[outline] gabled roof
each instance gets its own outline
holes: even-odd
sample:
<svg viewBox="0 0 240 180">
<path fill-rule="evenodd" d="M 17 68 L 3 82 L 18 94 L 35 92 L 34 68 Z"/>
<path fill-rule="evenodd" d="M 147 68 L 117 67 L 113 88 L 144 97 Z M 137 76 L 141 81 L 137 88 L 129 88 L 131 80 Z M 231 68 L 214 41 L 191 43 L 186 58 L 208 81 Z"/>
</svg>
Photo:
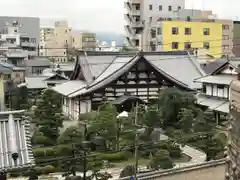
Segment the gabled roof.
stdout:
<svg viewBox="0 0 240 180">
<path fill-rule="evenodd" d="M 52 64 L 48 58 L 44 57 L 36 57 L 35 59 L 31 60 L 26 60 L 24 61 L 24 65 L 27 67 L 50 67 Z"/>
<path fill-rule="evenodd" d="M 203 69 L 206 74 L 211 74 L 224 65 L 227 61 L 228 60 L 217 60 L 209 63 L 205 63 L 201 64 L 201 68 Z"/>
<path fill-rule="evenodd" d="M 77 80 L 79 73 L 83 73 L 87 84 L 86 87 L 82 87 L 77 91 L 68 95 L 71 97 L 77 96 L 83 94 L 91 92 L 104 86 L 113 81 L 130 69 L 138 60 L 143 59 L 147 61 L 151 65 L 160 73 L 164 76 L 178 85 L 184 88 L 193 89 L 197 89 L 201 88 L 201 84 L 193 83 L 194 79 L 200 76 L 204 76 L 205 74 L 201 68 L 199 63 L 190 54 L 186 52 L 182 52 L 178 54 L 177 52 L 172 53 L 153 52 L 155 53 L 141 53 L 139 54 L 133 53 L 117 55 L 114 55 L 114 53 L 107 53 L 87 56 L 87 54 L 83 54 L 84 58 L 79 58 L 76 63 L 74 72 L 71 80 Z M 86 65 L 88 66 L 87 70 L 82 70 Z M 79 62 L 83 60 L 83 63 Z M 92 76 L 94 78 L 91 80 Z M 86 64 L 86 60 L 88 61 Z"/>
</svg>

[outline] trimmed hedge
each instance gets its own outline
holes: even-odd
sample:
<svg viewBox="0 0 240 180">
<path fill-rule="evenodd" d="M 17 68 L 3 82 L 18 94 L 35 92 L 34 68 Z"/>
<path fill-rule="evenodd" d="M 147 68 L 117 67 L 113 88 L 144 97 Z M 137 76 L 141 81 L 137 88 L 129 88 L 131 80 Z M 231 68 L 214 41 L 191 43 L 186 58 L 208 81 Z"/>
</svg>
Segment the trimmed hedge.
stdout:
<svg viewBox="0 0 240 180">
<path fill-rule="evenodd" d="M 111 162 L 117 162 L 121 161 L 128 160 L 128 159 L 131 155 L 127 152 L 118 152 L 120 153 L 110 154 L 103 154 L 99 156 L 99 160 L 105 160 Z"/>
<path fill-rule="evenodd" d="M 72 154 L 72 147 L 68 145 L 58 145 L 60 146 L 53 147 L 39 148 L 33 149 L 33 153 L 35 158 L 53 157 L 60 156 L 67 156 Z"/>
</svg>

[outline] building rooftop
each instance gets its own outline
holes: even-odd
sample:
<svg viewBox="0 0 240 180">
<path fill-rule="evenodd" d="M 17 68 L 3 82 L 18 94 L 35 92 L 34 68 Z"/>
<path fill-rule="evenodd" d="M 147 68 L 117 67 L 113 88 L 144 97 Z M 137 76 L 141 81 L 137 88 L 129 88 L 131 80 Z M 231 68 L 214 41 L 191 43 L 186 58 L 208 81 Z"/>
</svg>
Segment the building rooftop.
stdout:
<svg viewBox="0 0 240 180">
<path fill-rule="evenodd" d="M 52 64 L 48 58 L 44 57 L 37 57 L 33 60 L 26 60 L 24 61 L 24 65 L 27 67 L 50 67 Z"/>
<path fill-rule="evenodd" d="M 28 121 L 22 116 L 21 116 L 24 111 L 13 111 L 11 112 L 0 112 L 0 130 L 1 128 L 0 135 L 0 172 L 5 172 L 10 170 L 23 168 L 33 166 L 34 164 L 34 160 L 31 145 L 30 129 L 30 125 Z M 14 162 L 13 156 L 15 156 L 17 153 L 18 157 Z"/>
<path fill-rule="evenodd" d="M 104 86 L 113 81 L 125 73 L 140 60 L 143 59 L 145 60 L 159 72 L 165 77 L 174 82 L 178 85 L 184 88 L 191 89 L 201 89 L 201 83 L 194 83 L 193 80 L 200 76 L 200 77 L 205 75 L 199 64 L 196 59 L 187 52 L 180 51 L 182 52 L 150 52 L 137 54 L 132 52 L 128 53 L 110 52 L 86 52 L 83 56 L 79 55 L 79 59 L 76 63 L 74 72 L 71 78 L 72 80 L 76 80 L 75 78 L 79 76 L 79 68 L 84 77 L 86 85 L 84 86 L 80 86 L 76 92 L 72 92 L 71 97 L 77 96 L 82 94 L 86 94 Z M 66 85 L 62 84 L 60 88 L 56 87 L 55 89 L 61 93 L 61 89 L 69 89 L 69 86 L 66 82 Z"/>
</svg>

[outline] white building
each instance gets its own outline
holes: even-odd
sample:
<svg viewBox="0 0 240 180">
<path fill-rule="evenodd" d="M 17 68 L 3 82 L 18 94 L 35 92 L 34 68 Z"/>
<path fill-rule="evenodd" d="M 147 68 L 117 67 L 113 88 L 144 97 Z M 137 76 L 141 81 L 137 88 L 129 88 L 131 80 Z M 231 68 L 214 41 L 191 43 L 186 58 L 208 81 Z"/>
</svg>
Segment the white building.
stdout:
<svg viewBox="0 0 240 180">
<path fill-rule="evenodd" d="M 20 26 L 17 21 L 15 21 L 11 23 L 12 24 L 7 23 L 5 28 L 1 31 L 0 36 L 0 49 L 1 55 L 5 55 L 8 59 L 23 59 L 21 60 L 27 59 L 31 57 L 37 56 L 37 47 L 36 38 L 33 38 L 26 34 L 20 33 L 21 24 Z M 15 61 L 14 65 L 20 65 L 18 64 L 20 63 Z"/>
<path fill-rule="evenodd" d="M 127 11 L 125 15 L 126 25 L 125 24 L 126 37 L 128 44 L 132 46 L 133 47 L 141 48 L 142 47 L 145 51 L 145 47 L 146 49 L 148 45 L 147 42 L 146 44 L 147 40 L 148 31 L 152 24 L 156 24 L 158 18 L 161 17 L 177 17 L 178 13 L 177 13 L 180 9 L 184 9 L 185 5 L 185 0 L 131 0 L 127 0 L 125 3 L 125 8 Z"/>
<path fill-rule="evenodd" d="M 96 47 L 96 51 L 102 51 L 107 52 L 105 51 L 110 52 L 117 52 L 121 50 L 119 49 L 121 48 L 117 47 L 116 41 L 112 41 L 110 46 L 109 44 L 108 46 L 107 42 L 104 41 Z"/>
<path fill-rule="evenodd" d="M 211 110 L 215 113 L 217 122 L 219 123 L 221 119 L 227 120 L 226 119 L 226 117 L 229 112 L 229 108 L 230 90 L 229 88 L 232 81 L 237 79 L 237 71 L 238 65 L 240 62 L 239 60 L 233 60 L 231 61 L 227 61 L 219 66 L 212 72 L 206 76 L 205 76 L 195 79 L 195 82 L 200 83 L 202 83 L 203 87 L 202 91 L 198 94 L 197 98 L 197 102 L 198 104 L 206 107 Z M 211 66 L 211 64 L 206 64 L 206 66 Z"/>
</svg>

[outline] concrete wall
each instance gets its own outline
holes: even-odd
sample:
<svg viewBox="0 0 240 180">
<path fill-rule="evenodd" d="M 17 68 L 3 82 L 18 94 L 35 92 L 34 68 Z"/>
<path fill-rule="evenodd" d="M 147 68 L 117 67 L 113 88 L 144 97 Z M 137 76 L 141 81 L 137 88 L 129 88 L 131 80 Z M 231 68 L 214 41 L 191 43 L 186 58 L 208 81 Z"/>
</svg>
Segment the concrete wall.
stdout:
<svg viewBox="0 0 240 180">
<path fill-rule="evenodd" d="M 233 52 L 236 57 L 240 57 L 240 21 L 234 21 L 233 28 Z"/>
<path fill-rule="evenodd" d="M 170 175 L 163 176 L 155 179 L 158 180 L 224 180 L 225 170 L 225 165 L 223 164 L 224 165 L 212 166 L 214 167 L 201 168 L 188 171 L 183 172 Z"/>
<path fill-rule="evenodd" d="M 20 29 L 20 33 L 25 33 L 31 37 L 34 38 L 36 38 L 36 43 L 39 44 L 40 40 L 40 19 L 35 17 L 14 17 L 4 16 L 0 16 L 0 29 L 4 28 L 6 25 L 6 23 L 12 23 L 14 21 L 18 21 L 19 23 L 22 27 Z"/>
<path fill-rule="evenodd" d="M 186 167 L 172 169 L 168 170 L 160 171 L 156 171 L 148 173 L 140 174 L 138 175 L 138 179 L 143 180 L 224 180 L 225 178 L 225 174 L 226 166 L 224 158 L 223 160 L 219 160 L 207 162 L 201 164 L 193 165 Z M 121 178 L 120 180 L 129 180 L 129 176 L 125 178 Z"/>
</svg>

